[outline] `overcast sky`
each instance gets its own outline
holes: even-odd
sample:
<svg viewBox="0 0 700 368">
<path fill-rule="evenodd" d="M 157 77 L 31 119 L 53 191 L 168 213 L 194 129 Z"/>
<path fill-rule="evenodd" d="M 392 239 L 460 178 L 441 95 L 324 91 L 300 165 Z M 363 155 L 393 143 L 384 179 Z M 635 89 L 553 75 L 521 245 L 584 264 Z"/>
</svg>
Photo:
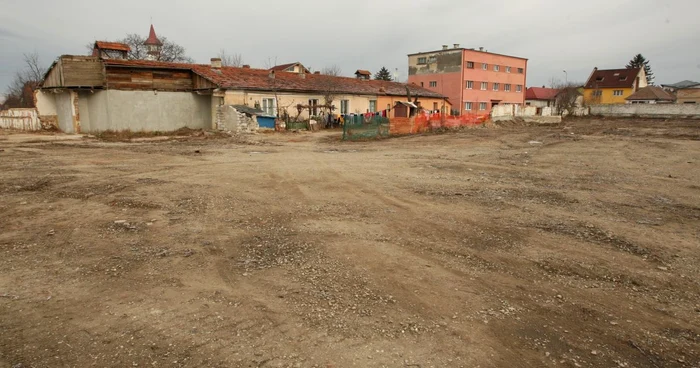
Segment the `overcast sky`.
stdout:
<svg viewBox="0 0 700 368">
<path fill-rule="evenodd" d="M 440 49 L 442 44 L 460 43 L 463 47 L 484 47 L 492 52 L 529 58 L 527 86 L 547 85 L 552 77 L 564 79 L 563 69 L 568 70 L 568 80 L 584 82 L 593 68 L 622 68 L 636 53 L 642 53 L 650 61 L 657 83 L 672 83 L 687 79 L 700 81 L 700 0 L 512 0 L 490 1 L 455 0 L 372 0 L 332 1 L 295 0 L 237 1 L 122 0 L 118 1 L 87 0 L 0 0 L 0 89 L 4 92 L 15 70 L 22 67 L 22 53 L 37 51 L 47 67 L 60 54 L 85 54 L 85 44 L 94 40 L 116 40 L 128 33 L 139 33 L 147 36 L 151 18 L 157 32 L 182 45 L 197 62 L 207 62 L 223 48 L 232 53 L 241 53 L 245 63 L 264 68 L 268 59 L 281 63 L 299 61 L 314 70 L 337 63 L 345 75 L 350 75 L 357 69 L 368 69 L 375 73 L 382 65 L 393 71 L 398 68 L 400 79 L 407 78 L 407 53 Z"/>
</svg>

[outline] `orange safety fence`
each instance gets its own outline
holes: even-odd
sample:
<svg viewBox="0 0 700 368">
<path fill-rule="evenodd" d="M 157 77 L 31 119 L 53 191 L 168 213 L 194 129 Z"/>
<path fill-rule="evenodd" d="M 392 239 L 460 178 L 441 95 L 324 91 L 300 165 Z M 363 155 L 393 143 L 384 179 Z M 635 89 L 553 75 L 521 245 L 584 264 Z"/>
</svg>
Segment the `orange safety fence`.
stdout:
<svg viewBox="0 0 700 368">
<path fill-rule="evenodd" d="M 410 118 L 394 118 L 390 119 L 390 135 L 417 134 L 428 131 L 443 128 L 456 128 L 474 126 L 485 123 L 490 118 L 488 114 L 481 115 L 475 114 L 467 114 L 459 116 L 446 115 L 438 113 L 429 114 L 423 113 Z"/>
</svg>

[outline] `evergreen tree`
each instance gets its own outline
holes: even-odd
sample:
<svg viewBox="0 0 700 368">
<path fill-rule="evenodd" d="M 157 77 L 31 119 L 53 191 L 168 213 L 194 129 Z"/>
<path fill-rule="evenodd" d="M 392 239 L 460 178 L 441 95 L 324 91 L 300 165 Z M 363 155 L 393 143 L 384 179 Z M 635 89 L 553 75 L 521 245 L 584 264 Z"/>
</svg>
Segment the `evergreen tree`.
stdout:
<svg viewBox="0 0 700 368">
<path fill-rule="evenodd" d="M 374 79 L 377 80 L 381 80 L 392 81 L 393 79 L 388 69 L 384 67 L 383 67 L 375 74 Z"/>
<path fill-rule="evenodd" d="M 636 54 L 626 67 L 629 68 L 643 68 L 645 72 L 648 85 L 653 85 L 654 80 L 654 76 L 650 66 L 649 65 L 649 61 L 644 58 L 642 54 Z"/>
</svg>

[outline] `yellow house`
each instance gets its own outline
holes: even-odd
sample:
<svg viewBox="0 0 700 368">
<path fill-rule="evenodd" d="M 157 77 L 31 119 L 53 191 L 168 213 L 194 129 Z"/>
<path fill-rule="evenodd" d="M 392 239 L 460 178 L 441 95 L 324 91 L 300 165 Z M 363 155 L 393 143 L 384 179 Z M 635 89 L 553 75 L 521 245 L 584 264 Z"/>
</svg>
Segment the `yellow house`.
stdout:
<svg viewBox="0 0 700 368">
<path fill-rule="evenodd" d="M 584 99 L 587 104 L 625 104 L 627 98 L 640 89 L 647 86 L 646 76 L 643 68 L 633 68 L 600 70 L 595 67 L 592 73 L 584 87 Z"/>
</svg>

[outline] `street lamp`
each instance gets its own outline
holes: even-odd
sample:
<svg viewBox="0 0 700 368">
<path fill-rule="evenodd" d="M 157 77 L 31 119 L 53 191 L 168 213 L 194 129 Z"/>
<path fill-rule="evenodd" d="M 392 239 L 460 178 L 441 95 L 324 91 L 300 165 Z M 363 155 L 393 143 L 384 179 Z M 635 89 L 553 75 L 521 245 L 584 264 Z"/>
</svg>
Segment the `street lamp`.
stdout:
<svg viewBox="0 0 700 368">
<path fill-rule="evenodd" d="M 566 70 L 563 70 L 563 71 L 565 74 L 565 84 L 568 85 L 568 74 Z"/>
</svg>

